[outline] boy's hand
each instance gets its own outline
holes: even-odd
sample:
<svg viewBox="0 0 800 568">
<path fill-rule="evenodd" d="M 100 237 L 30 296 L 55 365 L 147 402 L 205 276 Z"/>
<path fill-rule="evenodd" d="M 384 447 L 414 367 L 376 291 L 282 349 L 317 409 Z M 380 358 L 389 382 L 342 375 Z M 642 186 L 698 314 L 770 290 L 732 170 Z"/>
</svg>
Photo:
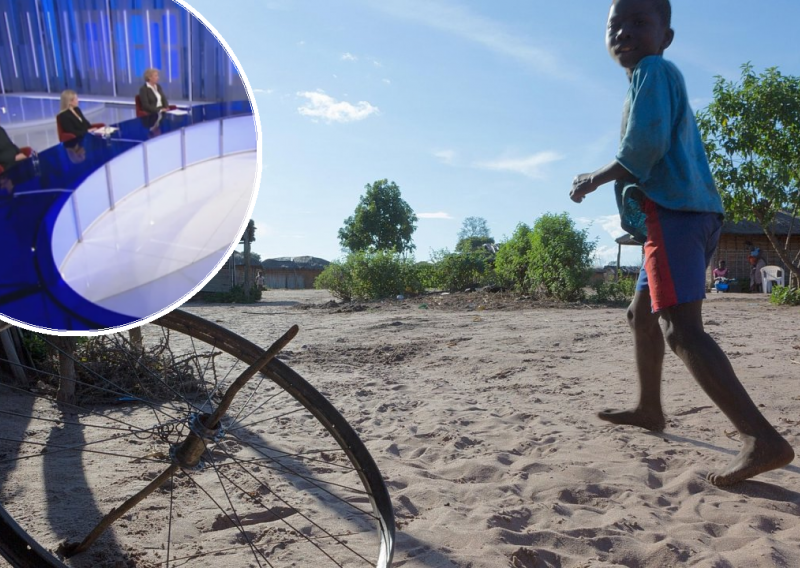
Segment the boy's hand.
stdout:
<svg viewBox="0 0 800 568">
<path fill-rule="evenodd" d="M 586 195 L 596 190 L 598 186 L 593 180 L 593 174 L 581 174 L 575 177 L 572 184 L 572 188 L 570 194 L 570 198 L 577 203 L 581 203 Z"/>
</svg>

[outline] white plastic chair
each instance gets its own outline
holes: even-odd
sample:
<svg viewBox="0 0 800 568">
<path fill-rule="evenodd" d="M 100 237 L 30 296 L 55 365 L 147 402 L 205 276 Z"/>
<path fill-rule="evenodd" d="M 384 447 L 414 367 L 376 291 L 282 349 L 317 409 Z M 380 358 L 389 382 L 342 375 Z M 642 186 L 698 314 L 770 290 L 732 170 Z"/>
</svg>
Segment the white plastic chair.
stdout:
<svg viewBox="0 0 800 568">
<path fill-rule="evenodd" d="M 785 278 L 785 271 L 780 267 L 772 265 L 769 265 L 761 268 L 762 288 L 763 293 L 770 294 L 773 283 L 779 285 L 784 286 L 786 285 Z"/>
</svg>

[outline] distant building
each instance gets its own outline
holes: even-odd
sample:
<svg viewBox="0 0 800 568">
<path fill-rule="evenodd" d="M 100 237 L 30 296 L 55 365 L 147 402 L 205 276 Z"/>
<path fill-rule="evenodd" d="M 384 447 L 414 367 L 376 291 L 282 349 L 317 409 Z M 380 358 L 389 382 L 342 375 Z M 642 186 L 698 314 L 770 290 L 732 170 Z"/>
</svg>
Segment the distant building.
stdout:
<svg viewBox="0 0 800 568">
<path fill-rule="evenodd" d="M 776 265 L 788 271 L 786 266 L 781 262 L 760 225 L 750 221 L 742 221 L 735 223 L 731 220 L 724 222 L 718 246 L 706 272 L 706 281 L 709 289 L 713 282 L 712 271 L 720 260 L 724 260 L 729 271 L 729 276 L 749 286 L 750 268 L 748 257 L 754 248 L 759 248 L 762 256 L 768 265 Z M 773 228 L 776 237 L 783 244 L 789 234 L 789 252 L 792 259 L 800 253 L 800 220 L 780 211 L 776 216 Z M 622 247 L 626 245 L 639 246 L 629 234 L 615 239 L 619 247 L 618 264 Z M 620 266 L 620 273 L 624 275 L 624 270 Z"/>
<path fill-rule="evenodd" d="M 762 256 L 768 265 L 776 265 L 786 270 L 786 266 L 782 263 L 769 242 L 762 228 L 758 223 L 747 221 L 741 221 L 737 224 L 727 220 L 723 226 L 719 244 L 707 272 L 707 281 L 709 285 L 713 281 L 711 272 L 720 260 L 725 260 L 730 277 L 749 283 L 750 273 L 750 265 L 748 259 L 750 252 L 753 248 L 759 248 Z M 794 258 L 800 251 L 800 220 L 782 212 L 777 215 L 773 228 L 774 233 L 780 242 L 784 243 L 788 234 L 791 234 L 789 247 L 790 258 Z"/>
<path fill-rule="evenodd" d="M 264 260 L 261 265 L 263 274 L 264 286 L 269 289 L 309 289 L 314 287 L 314 282 L 319 275 L 330 263 L 326 260 L 310 256 L 300 256 L 296 257 L 283 257 Z"/>
<path fill-rule="evenodd" d="M 213 292 L 222 293 L 229 292 L 233 286 L 237 285 L 242 286 L 245 280 L 245 265 L 244 256 L 241 252 L 235 251 L 227 261 L 213 278 L 203 287 L 202 292 Z M 250 268 L 250 282 L 255 285 L 263 281 L 263 269 L 257 258 L 252 258 Z"/>
</svg>

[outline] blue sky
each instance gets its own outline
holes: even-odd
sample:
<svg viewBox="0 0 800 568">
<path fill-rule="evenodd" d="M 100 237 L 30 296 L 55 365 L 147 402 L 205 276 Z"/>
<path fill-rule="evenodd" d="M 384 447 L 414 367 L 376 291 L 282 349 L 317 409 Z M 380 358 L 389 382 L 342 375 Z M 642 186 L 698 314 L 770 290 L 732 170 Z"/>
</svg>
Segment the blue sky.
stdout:
<svg viewBox="0 0 800 568">
<path fill-rule="evenodd" d="M 431 250 L 454 249 L 463 219 L 470 216 L 484 217 L 497 242 L 511 235 L 519 222 L 532 224 L 541 214 L 566 212 L 598 242 L 598 263 L 615 262 L 617 249 L 613 238 L 620 235 L 612 185 L 605 186 L 577 205 L 567 198 L 573 176 L 605 165 L 615 155 L 627 82 L 624 71 L 612 62 L 603 45 L 609 1 L 599 0 L 269 0 L 190 0 L 190 4 L 214 26 L 235 53 L 252 87 L 260 116 L 263 145 L 263 169 L 259 197 L 253 213 L 258 229 L 253 249 L 265 258 L 311 255 L 331 260 L 343 256 L 336 235 L 345 218 L 352 214 L 366 184 L 385 178 L 395 182 L 419 218 L 414 238 L 416 260 L 428 260 Z M 757 71 L 775 65 L 785 74 L 800 75 L 800 3 L 795 0 L 672 0 L 675 40 L 665 55 L 683 71 L 694 110 L 710 103 L 715 75 L 737 80 L 742 63 L 752 62 Z M 623 247 L 623 264 L 639 264 L 639 249 Z"/>
</svg>

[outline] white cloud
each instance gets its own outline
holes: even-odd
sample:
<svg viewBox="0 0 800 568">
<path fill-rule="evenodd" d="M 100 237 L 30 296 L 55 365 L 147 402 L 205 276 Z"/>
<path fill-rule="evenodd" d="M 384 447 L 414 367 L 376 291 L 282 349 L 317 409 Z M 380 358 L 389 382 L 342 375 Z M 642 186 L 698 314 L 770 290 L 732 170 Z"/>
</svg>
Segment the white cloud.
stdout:
<svg viewBox="0 0 800 568">
<path fill-rule="evenodd" d="M 448 149 L 444 150 L 433 151 L 433 155 L 440 160 L 443 164 L 452 165 L 453 161 L 456 156 L 456 152 L 453 150 Z"/>
<path fill-rule="evenodd" d="M 304 46 L 306 42 L 304 41 L 306 40 L 301 40 L 297 42 L 297 45 L 300 46 Z"/>
<path fill-rule="evenodd" d="M 356 61 L 358 58 L 352 54 L 348 52 L 345 52 L 341 57 L 342 60 L 349 61 Z"/>
<path fill-rule="evenodd" d="M 377 67 L 382 67 L 382 65 L 379 61 L 375 60 L 373 60 L 373 65 Z"/>
<path fill-rule="evenodd" d="M 445 212 L 435 212 L 433 213 L 417 213 L 417 217 L 421 219 L 454 219 L 451 215 Z"/>
<path fill-rule="evenodd" d="M 595 220 L 601 228 L 607 232 L 611 237 L 615 239 L 627 233 L 620 227 L 620 218 L 618 213 L 609 215 L 598 217 Z"/>
<path fill-rule="evenodd" d="M 435 2 L 428 0 L 384 0 L 374 5 L 394 16 L 418 22 L 424 25 L 445 31 L 482 45 L 502 55 L 512 57 L 539 71 L 555 77 L 572 78 L 566 71 L 571 66 L 563 65 L 553 53 L 532 44 L 527 37 L 515 34 L 505 26 L 489 18 L 484 17 L 452 1 L 442 0 Z"/>
<path fill-rule="evenodd" d="M 391 84 L 391 83 L 390 79 L 384 78 L 382 81 L 386 84 Z"/>
<path fill-rule="evenodd" d="M 488 161 L 476 162 L 473 166 L 483 169 L 498 171 L 505 171 L 519 173 L 531 178 L 540 179 L 544 177 L 542 170 L 547 164 L 563 159 L 561 155 L 551 151 L 545 151 L 527 157 L 519 158 L 504 158 Z"/>
<path fill-rule="evenodd" d="M 596 248 L 594 256 L 596 260 L 596 264 L 603 266 L 610 264 L 616 264 L 618 249 L 616 246 L 601 245 Z"/>
<path fill-rule="evenodd" d="M 266 94 L 268 95 L 273 93 L 275 91 L 272 89 L 267 89 L 253 88 L 253 92 L 259 94 Z"/>
<path fill-rule="evenodd" d="M 316 118 L 320 118 L 328 122 L 337 122 L 344 123 L 362 120 L 379 112 L 378 108 L 365 101 L 361 101 L 354 105 L 345 101 L 338 101 L 323 92 L 298 92 L 297 95 L 306 99 L 307 103 L 297 109 L 301 115 Z"/>
<path fill-rule="evenodd" d="M 615 214 L 600 216 L 592 218 L 586 217 L 580 217 L 576 219 L 579 224 L 586 227 L 598 227 L 607 233 L 611 238 L 615 239 L 623 235 L 627 234 L 620 226 L 620 217 L 616 212 Z"/>
</svg>

